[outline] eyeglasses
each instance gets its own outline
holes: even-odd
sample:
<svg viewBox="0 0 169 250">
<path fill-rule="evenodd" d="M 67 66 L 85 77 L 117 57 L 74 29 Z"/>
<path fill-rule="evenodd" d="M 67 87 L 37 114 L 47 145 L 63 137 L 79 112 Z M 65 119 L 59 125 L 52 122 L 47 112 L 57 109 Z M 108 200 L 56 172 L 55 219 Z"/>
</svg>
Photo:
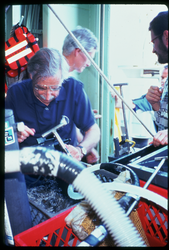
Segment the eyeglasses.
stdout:
<svg viewBox="0 0 169 250">
<path fill-rule="evenodd" d="M 163 34 L 161 34 L 152 39 L 152 41 L 151 41 L 153 44 L 154 46 L 154 41 L 159 37 Z"/>
<path fill-rule="evenodd" d="M 48 89 L 53 92 L 59 91 L 60 90 L 62 86 L 58 86 L 52 85 L 53 86 L 41 85 L 35 85 L 35 87 L 34 88 L 39 91 L 43 91 L 44 92 Z"/>
</svg>

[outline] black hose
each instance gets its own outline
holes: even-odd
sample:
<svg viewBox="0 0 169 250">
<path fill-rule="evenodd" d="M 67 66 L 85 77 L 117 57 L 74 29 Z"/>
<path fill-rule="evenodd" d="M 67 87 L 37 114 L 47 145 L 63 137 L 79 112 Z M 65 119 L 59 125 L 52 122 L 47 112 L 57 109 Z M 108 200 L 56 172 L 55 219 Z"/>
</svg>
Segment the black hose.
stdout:
<svg viewBox="0 0 169 250">
<path fill-rule="evenodd" d="M 60 154 L 60 162 L 58 171 L 57 176 L 59 178 L 70 184 L 72 184 L 77 175 L 86 167 L 81 163 L 73 158 L 68 156 L 64 154 Z"/>
<path fill-rule="evenodd" d="M 139 179 L 136 173 L 130 168 L 129 167 L 119 163 L 103 163 L 100 165 L 100 169 L 104 169 L 108 171 L 116 174 L 120 174 L 123 171 L 127 170 L 129 171 L 131 175 L 132 185 L 140 186 L 139 181 Z"/>
<path fill-rule="evenodd" d="M 49 150 L 48 148 L 42 147 L 38 146 L 40 147 L 31 147 L 23 148 L 20 152 L 20 168 L 22 173 L 25 174 L 41 175 L 46 176 L 48 176 L 46 175 L 58 177 L 63 180 L 69 184 L 73 184 L 72 183 L 78 174 L 85 168 L 83 164 L 76 160 L 71 157 L 70 157 L 63 153 L 53 150 Z"/>
</svg>

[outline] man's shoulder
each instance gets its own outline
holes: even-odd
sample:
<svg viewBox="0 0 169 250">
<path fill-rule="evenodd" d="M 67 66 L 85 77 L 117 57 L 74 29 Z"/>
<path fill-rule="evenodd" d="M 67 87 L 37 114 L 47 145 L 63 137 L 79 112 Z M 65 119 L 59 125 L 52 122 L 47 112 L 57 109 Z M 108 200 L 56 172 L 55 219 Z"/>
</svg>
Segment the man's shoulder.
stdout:
<svg viewBox="0 0 169 250">
<path fill-rule="evenodd" d="M 65 79 L 63 83 L 63 85 L 68 86 L 66 87 L 71 87 L 72 89 L 72 86 L 79 88 L 77 87 L 82 88 L 84 87 L 82 86 L 84 86 L 82 82 L 73 77 L 68 77 L 70 78 Z"/>
<path fill-rule="evenodd" d="M 12 91 L 23 90 L 24 92 L 24 89 L 28 89 L 31 84 L 31 81 L 33 80 L 29 79 L 25 79 L 27 80 L 19 81 L 13 84 L 9 87 L 8 91 Z"/>
</svg>

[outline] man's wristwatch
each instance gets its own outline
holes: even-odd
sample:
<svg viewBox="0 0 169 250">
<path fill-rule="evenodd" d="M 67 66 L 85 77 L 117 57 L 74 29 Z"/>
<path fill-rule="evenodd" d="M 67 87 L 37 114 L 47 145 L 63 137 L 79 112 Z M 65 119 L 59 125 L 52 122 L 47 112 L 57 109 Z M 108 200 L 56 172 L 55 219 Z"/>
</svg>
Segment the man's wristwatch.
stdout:
<svg viewBox="0 0 169 250">
<path fill-rule="evenodd" d="M 79 145 L 76 146 L 82 149 L 81 150 L 81 151 L 84 156 L 87 155 L 87 151 L 83 146 Z"/>
</svg>

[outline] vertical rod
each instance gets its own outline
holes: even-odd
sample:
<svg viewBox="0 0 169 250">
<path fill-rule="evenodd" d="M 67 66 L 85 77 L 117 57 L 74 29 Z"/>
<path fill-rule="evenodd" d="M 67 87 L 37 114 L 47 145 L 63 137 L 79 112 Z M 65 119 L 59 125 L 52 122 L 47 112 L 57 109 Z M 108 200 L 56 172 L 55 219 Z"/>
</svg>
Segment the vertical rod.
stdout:
<svg viewBox="0 0 169 250">
<path fill-rule="evenodd" d="M 124 123 L 125 127 L 126 139 L 129 139 L 128 129 L 127 125 L 126 112 L 124 103 L 122 101 L 122 107 L 123 115 Z M 120 86 L 120 92 L 122 97 L 123 97 L 123 93 L 122 86 Z M 127 147 L 129 153 L 130 151 L 130 147 L 129 142 L 127 142 Z"/>
<path fill-rule="evenodd" d="M 104 48 L 104 6 L 102 3 L 100 6 L 100 48 Z M 106 114 L 104 112 L 104 80 L 99 74 L 100 90 L 100 107 L 101 113 L 103 116 L 103 118 Z M 101 119 L 100 121 L 101 125 L 101 129 L 102 139 L 100 141 L 101 146 L 100 149 L 103 149 L 104 139 L 104 130 L 103 132 L 104 127 L 103 120 L 105 120 L 106 119 Z M 104 68 L 104 49 L 100 50 L 100 68 L 103 72 Z M 106 151 L 105 149 L 100 151 L 101 159 L 101 163 L 105 156 L 105 151 Z M 107 126 L 107 123 L 106 124 Z"/>
</svg>

